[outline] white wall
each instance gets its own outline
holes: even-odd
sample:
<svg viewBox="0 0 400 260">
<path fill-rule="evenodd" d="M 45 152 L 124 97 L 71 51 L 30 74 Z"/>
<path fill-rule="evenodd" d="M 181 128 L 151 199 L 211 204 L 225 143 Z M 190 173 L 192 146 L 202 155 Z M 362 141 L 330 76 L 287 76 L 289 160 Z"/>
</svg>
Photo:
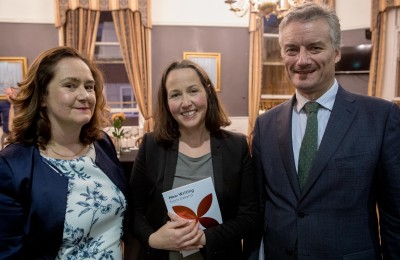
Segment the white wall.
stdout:
<svg viewBox="0 0 400 260">
<path fill-rule="evenodd" d="M 345 30 L 368 28 L 370 27 L 371 19 L 371 4 L 372 0 L 336 0 L 336 11 L 339 18 L 341 22 L 341 30 Z"/>
<path fill-rule="evenodd" d="M 229 5 L 225 4 L 223 0 L 151 0 L 152 4 L 152 16 L 154 25 L 190 25 L 247 27 L 248 23 L 248 16 L 240 18 L 236 16 L 233 12 L 229 11 Z M 0 22 L 44 23 L 54 23 L 54 0 L 0 0 Z M 370 27 L 371 5 L 371 0 L 336 0 L 336 9 L 342 24 L 342 30 L 365 28 Z"/>
<path fill-rule="evenodd" d="M 0 22 L 30 23 L 54 23 L 55 19 L 55 9 L 54 0 L 0 0 Z"/>
</svg>

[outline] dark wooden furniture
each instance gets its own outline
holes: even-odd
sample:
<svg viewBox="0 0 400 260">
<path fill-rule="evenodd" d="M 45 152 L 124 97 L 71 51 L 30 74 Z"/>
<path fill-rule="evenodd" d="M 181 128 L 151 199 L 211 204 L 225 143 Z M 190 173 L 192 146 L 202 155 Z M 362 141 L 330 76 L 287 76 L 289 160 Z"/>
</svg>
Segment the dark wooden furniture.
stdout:
<svg viewBox="0 0 400 260">
<path fill-rule="evenodd" d="M 124 170 L 127 179 L 129 182 L 131 174 L 134 162 L 135 159 L 138 151 L 138 149 L 134 149 L 136 150 L 126 151 L 122 151 L 119 159 Z"/>
</svg>

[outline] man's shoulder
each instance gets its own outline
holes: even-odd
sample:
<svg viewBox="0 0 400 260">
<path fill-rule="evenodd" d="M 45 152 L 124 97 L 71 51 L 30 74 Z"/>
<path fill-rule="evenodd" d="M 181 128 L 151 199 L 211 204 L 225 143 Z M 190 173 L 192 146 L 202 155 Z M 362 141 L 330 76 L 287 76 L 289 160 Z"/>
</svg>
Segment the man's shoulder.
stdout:
<svg viewBox="0 0 400 260">
<path fill-rule="evenodd" d="M 385 99 L 378 97 L 373 96 L 369 96 L 364 94 L 354 93 L 343 89 L 337 93 L 336 99 L 339 99 L 343 98 L 343 99 L 355 104 L 356 105 L 366 107 L 374 107 L 375 109 L 380 108 L 387 108 L 392 107 L 394 103 Z"/>
<path fill-rule="evenodd" d="M 288 100 L 287 100 L 267 110 L 258 116 L 259 120 L 265 120 L 269 118 L 273 117 L 277 114 L 281 113 L 285 111 L 291 111 L 293 108 L 293 102 L 294 102 L 293 98 Z"/>
</svg>

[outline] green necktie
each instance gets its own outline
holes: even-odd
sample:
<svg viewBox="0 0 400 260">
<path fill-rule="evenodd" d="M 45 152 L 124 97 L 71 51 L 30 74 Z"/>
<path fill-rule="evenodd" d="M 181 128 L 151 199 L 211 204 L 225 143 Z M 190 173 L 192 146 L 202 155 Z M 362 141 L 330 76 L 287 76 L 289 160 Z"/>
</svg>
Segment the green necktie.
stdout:
<svg viewBox="0 0 400 260">
<path fill-rule="evenodd" d="M 318 125 L 317 114 L 319 106 L 318 102 L 309 102 L 305 104 L 305 109 L 307 113 L 307 123 L 305 133 L 302 142 L 299 155 L 298 168 L 298 175 L 300 187 L 302 190 L 304 186 L 309 175 L 310 170 L 317 151 L 318 143 Z"/>
</svg>

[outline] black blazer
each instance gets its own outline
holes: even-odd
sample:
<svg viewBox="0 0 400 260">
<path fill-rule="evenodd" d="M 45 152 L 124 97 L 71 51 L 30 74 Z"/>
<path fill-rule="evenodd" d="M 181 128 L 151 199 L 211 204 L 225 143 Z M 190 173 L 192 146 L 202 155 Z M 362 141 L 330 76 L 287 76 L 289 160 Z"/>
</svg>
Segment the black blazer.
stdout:
<svg viewBox="0 0 400 260">
<path fill-rule="evenodd" d="M 302 192 L 299 187 L 293 154 L 292 139 L 292 114 L 295 98 L 266 112 L 257 119 L 254 132 L 253 157 L 259 170 L 264 176 L 266 193 L 264 239 L 266 259 L 332 259 L 381 259 L 381 250 L 386 259 L 400 259 L 400 110 L 396 104 L 380 99 L 350 93 L 339 87 L 331 114 L 308 179 Z M 380 214 L 380 238 L 375 204 L 378 203 Z M 379 245 L 382 238 L 382 247 Z"/>
<path fill-rule="evenodd" d="M 68 178 L 56 174 L 42 159 L 37 146 L 25 146 L 21 144 L 11 144 L 0 152 L 0 259 L 52 259 L 56 257 L 62 241 L 67 198 Z M 96 153 L 96 163 L 123 193 L 128 201 L 127 182 L 111 141 L 106 134 L 104 138 L 94 142 Z"/>
<path fill-rule="evenodd" d="M 258 207 L 256 187 L 247 141 L 244 135 L 221 130 L 211 136 L 211 152 L 216 193 L 222 214 L 223 224 L 205 230 L 207 244 L 202 251 L 206 259 L 243 259 L 241 239 L 249 237 L 262 226 L 261 222 L 262 218 Z M 166 259 L 168 255 L 166 251 L 149 249 L 148 244 L 149 236 L 167 222 L 167 210 L 162 196 L 162 192 L 172 189 L 178 154 L 178 139 L 170 146 L 162 146 L 155 141 L 153 133 L 145 135 L 134 164 L 133 174 L 130 183 L 132 194 L 133 223 L 132 228 L 133 233 L 145 247 L 145 259 Z"/>
</svg>

